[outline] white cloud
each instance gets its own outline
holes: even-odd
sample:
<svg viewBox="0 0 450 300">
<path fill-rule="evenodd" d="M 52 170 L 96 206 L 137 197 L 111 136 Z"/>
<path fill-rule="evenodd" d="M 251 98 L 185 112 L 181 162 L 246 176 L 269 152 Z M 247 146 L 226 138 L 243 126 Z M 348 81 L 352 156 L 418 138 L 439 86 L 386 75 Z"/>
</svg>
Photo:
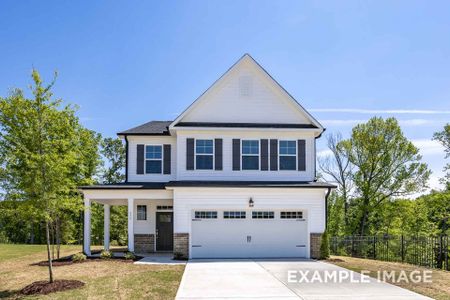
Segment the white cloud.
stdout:
<svg viewBox="0 0 450 300">
<path fill-rule="evenodd" d="M 443 158 L 445 155 L 444 149 L 443 145 L 436 141 L 427 139 L 415 139 L 411 141 L 416 147 L 420 149 L 420 153 L 424 155 L 442 155 Z"/>
<path fill-rule="evenodd" d="M 349 113 L 372 114 L 450 114 L 450 110 L 424 110 L 412 109 L 408 110 L 402 109 L 388 109 L 384 110 L 370 109 L 363 109 L 343 108 L 312 108 L 307 111 L 316 112 L 326 112 Z"/>
<path fill-rule="evenodd" d="M 318 151 L 317 153 L 317 157 L 325 157 L 330 156 L 332 155 L 332 151 L 328 149 L 326 149 L 324 150 Z"/>
<path fill-rule="evenodd" d="M 437 125 L 444 124 L 448 121 L 446 120 L 437 120 L 417 119 L 406 119 L 402 120 L 398 120 L 399 124 L 402 126 L 416 126 L 423 125 L 421 126 L 430 125 Z M 323 120 L 320 120 L 321 123 L 327 125 L 355 125 L 360 123 L 364 123 L 368 121 L 368 119 L 331 119 L 325 120 L 327 119 Z"/>
</svg>

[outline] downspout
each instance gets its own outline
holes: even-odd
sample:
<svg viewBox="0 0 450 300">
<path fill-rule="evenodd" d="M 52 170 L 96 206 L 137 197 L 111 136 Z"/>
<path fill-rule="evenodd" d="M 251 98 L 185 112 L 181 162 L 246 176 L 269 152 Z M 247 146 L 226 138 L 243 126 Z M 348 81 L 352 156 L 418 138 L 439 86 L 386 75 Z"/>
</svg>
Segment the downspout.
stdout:
<svg viewBox="0 0 450 300">
<path fill-rule="evenodd" d="M 126 148 L 125 166 L 125 183 L 129 182 L 128 181 L 128 161 L 129 145 L 127 137 L 127 135 L 124 136 Z"/>
<path fill-rule="evenodd" d="M 322 136 L 323 132 L 327 131 L 326 130 L 326 128 L 323 128 L 323 130 L 316 138 L 315 136 L 314 143 L 314 182 L 317 182 L 317 157 L 316 140 Z"/>
<path fill-rule="evenodd" d="M 327 230 L 328 226 L 328 198 L 331 192 L 331 187 L 329 187 L 325 196 L 325 230 Z"/>
</svg>

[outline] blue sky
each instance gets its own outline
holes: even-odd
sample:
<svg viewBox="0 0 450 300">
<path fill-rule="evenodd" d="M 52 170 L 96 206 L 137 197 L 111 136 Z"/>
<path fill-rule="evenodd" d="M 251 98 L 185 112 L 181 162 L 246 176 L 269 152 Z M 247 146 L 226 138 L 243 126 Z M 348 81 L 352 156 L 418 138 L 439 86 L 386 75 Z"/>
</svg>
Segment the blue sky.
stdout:
<svg viewBox="0 0 450 300">
<path fill-rule="evenodd" d="M 57 96 L 79 105 L 79 115 L 86 126 L 108 136 L 150 120 L 171 120 L 195 99 L 235 61 L 248 52 L 304 106 L 326 126 L 328 132 L 339 131 L 347 137 L 352 126 L 375 115 L 398 117 L 406 135 L 422 150 L 425 160 L 433 170 L 432 186 L 436 186 L 444 161 L 443 149 L 431 140 L 432 133 L 442 128 L 450 119 L 450 1 L 157 1 L 7 1 L 0 2 L 0 95 L 5 96 L 10 88 L 29 86 L 31 67 L 37 68 L 48 81 L 56 69 L 59 75 L 54 91 Z M 325 148 L 322 140 L 318 145 L 322 155 Z"/>
</svg>

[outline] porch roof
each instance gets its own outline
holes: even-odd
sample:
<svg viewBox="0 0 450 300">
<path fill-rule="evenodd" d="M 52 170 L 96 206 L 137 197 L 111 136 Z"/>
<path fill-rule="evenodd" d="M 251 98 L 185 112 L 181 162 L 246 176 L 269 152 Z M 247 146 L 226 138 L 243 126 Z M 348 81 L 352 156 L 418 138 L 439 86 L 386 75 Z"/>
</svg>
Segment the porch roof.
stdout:
<svg viewBox="0 0 450 300">
<path fill-rule="evenodd" d="M 96 190 L 100 189 L 105 190 L 128 189 L 165 189 L 166 182 L 123 182 L 125 183 L 109 184 L 100 184 L 96 185 L 80 186 L 79 188 L 83 190 Z"/>
<path fill-rule="evenodd" d="M 336 188 L 335 185 L 323 182 L 288 181 L 195 181 L 188 180 L 184 181 L 156 182 L 130 182 L 114 184 L 104 184 L 84 186 L 78 187 L 82 190 L 113 190 L 136 189 L 140 190 L 145 189 L 163 190 L 167 188 L 186 187 L 201 187 L 246 188 Z"/>
</svg>

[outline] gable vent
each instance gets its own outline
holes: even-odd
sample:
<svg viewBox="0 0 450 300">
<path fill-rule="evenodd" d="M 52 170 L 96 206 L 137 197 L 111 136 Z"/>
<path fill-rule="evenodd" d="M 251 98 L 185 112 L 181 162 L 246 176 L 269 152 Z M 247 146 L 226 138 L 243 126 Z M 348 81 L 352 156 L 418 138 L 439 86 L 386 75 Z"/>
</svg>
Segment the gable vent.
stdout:
<svg viewBox="0 0 450 300">
<path fill-rule="evenodd" d="M 252 94 L 252 77 L 250 76 L 241 76 L 239 79 L 239 90 L 240 96 L 251 96 Z"/>
</svg>

